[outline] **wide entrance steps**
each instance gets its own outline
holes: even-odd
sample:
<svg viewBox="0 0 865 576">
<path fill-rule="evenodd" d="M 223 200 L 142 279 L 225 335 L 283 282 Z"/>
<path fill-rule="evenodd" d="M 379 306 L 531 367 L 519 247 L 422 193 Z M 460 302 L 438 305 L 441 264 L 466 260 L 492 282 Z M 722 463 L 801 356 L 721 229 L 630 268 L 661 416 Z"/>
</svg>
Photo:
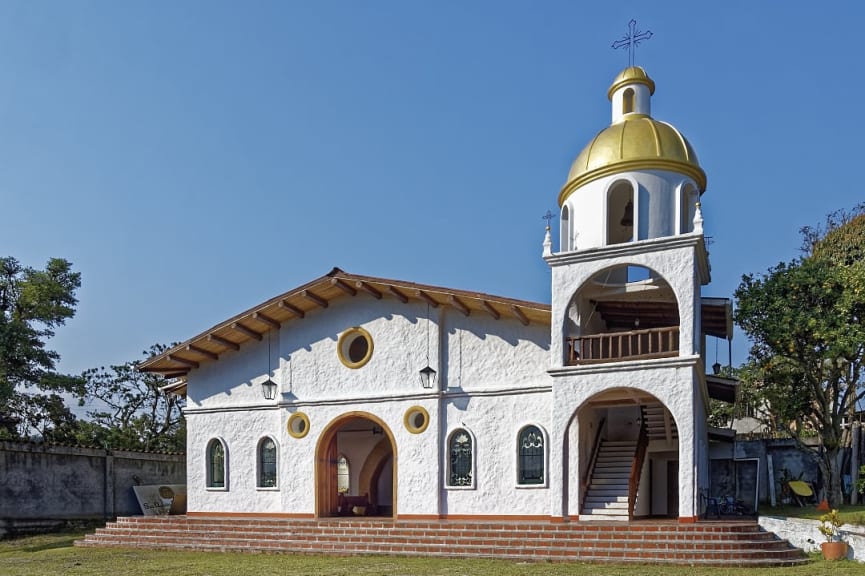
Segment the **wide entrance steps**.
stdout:
<svg viewBox="0 0 865 576">
<path fill-rule="evenodd" d="M 481 522 L 441 520 L 419 521 L 380 519 L 289 519 L 150 516 L 120 518 L 75 544 L 86 547 L 128 547 L 164 549 L 355 555 L 374 554 L 409 556 L 478 557 L 533 561 L 569 561 L 740 566 L 773 566 L 808 563 L 804 553 L 772 533 L 763 531 L 755 521 L 679 523 L 671 521 L 607 522 L 539 522 L 495 521 Z"/>
<path fill-rule="evenodd" d="M 580 520 L 606 520 L 629 521 L 628 505 L 629 501 L 629 479 L 638 441 L 604 441 L 599 446 L 589 485 L 584 498 Z"/>
</svg>

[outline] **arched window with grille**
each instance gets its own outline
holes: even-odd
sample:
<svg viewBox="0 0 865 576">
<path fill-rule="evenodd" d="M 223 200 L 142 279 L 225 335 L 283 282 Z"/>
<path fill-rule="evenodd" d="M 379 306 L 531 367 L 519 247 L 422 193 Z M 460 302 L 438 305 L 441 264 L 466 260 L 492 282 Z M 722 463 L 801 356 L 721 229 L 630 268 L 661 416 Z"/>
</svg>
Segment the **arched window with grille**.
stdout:
<svg viewBox="0 0 865 576">
<path fill-rule="evenodd" d="M 206 451 L 206 484 L 207 488 L 224 489 L 228 488 L 226 480 L 227 474 L 227 451 L 225 443 L 220 438 L 214 438 L 208 443 Z"/>
<path fill-rule="evenodd" d="M 545 442 L 543 433 L 539 427 L 530 424 L 521 429 L 518 435 L 518 485 L 537 485 L 545 483 Z"/>
<path fill-rule="evenodd" d="M 465 429 L 455 429 L 450 435 L 447 444 L 448 454 L 447 487 L 474 487 L 474 442 L 471 434 Z"/>
<path fill-rule="evenodd" d="M 259 441 L 257 458 L 258 464 L 258 482 L 257 484 L 259 488 L 276 488 L 278 479 L 277 472 L 277 448 L 276 443 L 271 437 L 264 437 Z"/>
</svg>

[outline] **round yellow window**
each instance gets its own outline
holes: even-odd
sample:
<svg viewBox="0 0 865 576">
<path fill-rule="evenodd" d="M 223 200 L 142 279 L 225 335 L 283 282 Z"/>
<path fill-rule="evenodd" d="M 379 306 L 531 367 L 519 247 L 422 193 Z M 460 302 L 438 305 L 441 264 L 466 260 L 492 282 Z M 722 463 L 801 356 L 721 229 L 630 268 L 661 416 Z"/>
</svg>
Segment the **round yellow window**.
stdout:
<svg viewBox="0 0 865 576">
<path fill-rule="evenodd" d="M 338 358 L 347 368 L 356 369 L 361 367 L 370 361 L 373 351 L 373 342 L 369 333 L 361 327 L 354 327 L 345 331 L 339 338 L 337 345 Z"/>
<path fill-rule="evenodd" d="M 310 427 L 310 422 L 308 416 L 304 413 L 298 412 L 291 415 L 288 420 L 287 429 L 289 435 L 295 438 L 303 438 L 308 434 Z"/>
<path fill-rule="evenodd" d="M 430 418 L 427 410 L 419 406 L 413 406 L 407 410 L 404 416 L 404 426 L 410 433 L 419 434 L 426 430 L 430 422 Z"/>
</svg>

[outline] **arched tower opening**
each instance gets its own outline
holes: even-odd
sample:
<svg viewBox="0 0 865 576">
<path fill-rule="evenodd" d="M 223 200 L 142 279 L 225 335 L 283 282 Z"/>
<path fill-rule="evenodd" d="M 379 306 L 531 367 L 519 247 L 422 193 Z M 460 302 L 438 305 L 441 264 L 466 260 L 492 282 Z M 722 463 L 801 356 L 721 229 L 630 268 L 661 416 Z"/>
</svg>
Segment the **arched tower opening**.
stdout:
<svg viewBox="0 0 865 576">
<path fill-rule="evenodd" d="M 635 227 L 635 213 L 634 206 L 635 192 L 633 186 L 629 181 L 622 180 L 613 184 L 608 191 L 607 200 L 607 245 L 619 244 L 632 241 Z"/>
<path fill-rule="evenodd" d="M 686 234 L 692 232 L 694 227 L 694 219 L 696 211 L 696 206 L 698 198 L 698 192 L 695 186 L 690 183 L 686 183 L 679 188 L 679 234 Z"/>
<path fill-rule="evenodd" d="M 642 266 L 620 265 L 599 272 L 581 286 L 571 300 L 565 321 L 565 365 L 578 365 L 677 356 L 679 352 L 680 319 L 678 302 L 670 284 L 654 271 Z"/>
<path fill-rule="evenodd" d="M 560 229 L 560 251 L 565 252 L 573 249 L 572 242 L 572 231 L 570 213 L 568 206 L 564 205 L 561 210 Z"/>
<path fill-rule="evenodd" d="M 638 384 L 623 383 L 621 387 L 608 389 L 589 398 L 574 413 L 568 423 L 565 437 L 567 458 L 564 462 L 568 491 L 563 495 L 568 515 L 614 520 L 654 516 L 678 517 L 679 457 L 680 445 L 676 420 L 668 407 L 655 396 L 639 388 Z"/>
<path fill-rule="evenodd" d="M 627 88 L 623 93 L 623 105 L 622 110 L 623 114 L 626 114 L 634 112 L 634 102 L 635 94 L 633 88 Z"/>
</svg>

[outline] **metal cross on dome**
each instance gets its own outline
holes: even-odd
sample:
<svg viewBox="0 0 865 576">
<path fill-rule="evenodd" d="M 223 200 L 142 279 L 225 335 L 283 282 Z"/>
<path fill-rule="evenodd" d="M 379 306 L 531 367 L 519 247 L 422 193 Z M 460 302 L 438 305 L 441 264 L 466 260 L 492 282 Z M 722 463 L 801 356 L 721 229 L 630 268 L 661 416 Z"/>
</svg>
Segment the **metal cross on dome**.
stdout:
<svg viewBox="0 0 865 576">
<path fill-rule="evenodd" d="M 653 34 L 648 30 L 644 32 L 640 31 L 636 28 L 636 20 L 632 19 L 629 23 L 629 31 L 622 39 L 615 41 L 612 45 L 612 49 L 617 49 L 627 47 L 629 52 L 629 66 L 634 66 L 634 55 L 635 49 L 643 40 L 647 40 L 651 38 Z"/>
<path fill-rule="evenodd" d="M 549 229 L 550 227 L 550 223 L 553 218 L 553 213 L 549 210 L 548 209 L 542 218 L 543 219 L 547 221 L 547 223 L 546 228 Z"/>
</svg>

